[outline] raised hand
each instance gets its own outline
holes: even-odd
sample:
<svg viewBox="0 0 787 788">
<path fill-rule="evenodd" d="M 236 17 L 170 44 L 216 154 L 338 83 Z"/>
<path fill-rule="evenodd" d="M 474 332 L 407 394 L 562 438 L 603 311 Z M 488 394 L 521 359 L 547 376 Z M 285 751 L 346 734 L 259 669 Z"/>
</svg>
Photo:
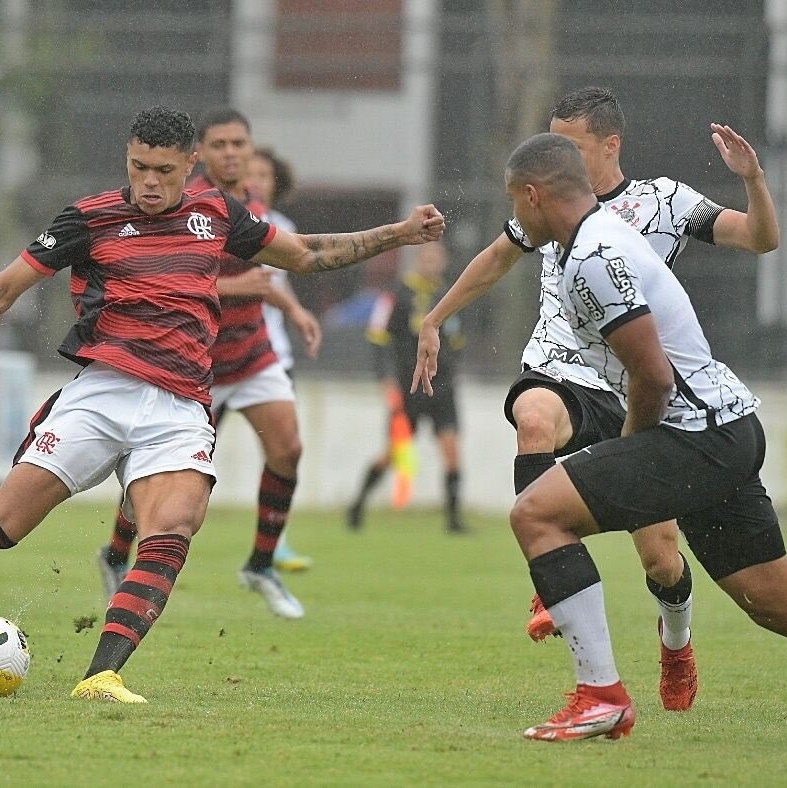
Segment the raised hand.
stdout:
<svg viewBox="0 0 787 788">
<path fill-rule="evenodd" d="M 730 170 L 744 180 L 760 175 L 761 170 L 756 152 L 746 140 L 729 126 L 711 123 L 712 139 L 722 158 Z"/>
</svg>

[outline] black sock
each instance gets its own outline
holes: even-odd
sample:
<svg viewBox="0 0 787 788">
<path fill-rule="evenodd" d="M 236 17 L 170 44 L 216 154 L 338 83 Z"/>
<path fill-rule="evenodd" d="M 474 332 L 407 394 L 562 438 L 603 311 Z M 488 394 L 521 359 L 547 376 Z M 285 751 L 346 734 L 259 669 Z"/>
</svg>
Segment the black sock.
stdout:
<svg viewBox="0 0 787 788">
<path fill-rule="evenodd" d="M 646 584 L 649 591 L 659 600 L 670 605 L 679 605 L 685 602 L 689 597 L 692 591 L 692 577 L 689 565 L 684 555 L 680 553 L 683 560 L 684 566 L 683 572 L 678 582 L 674 585 L 670 587 L 665 587 L 658 584 L 646 575 Z"/>
<path fill-rule="evenodd" d="M 544 453 L 522 454 L 516 456 L 514 462 L 514 484 L 515 494 L 518 495 L 531 483 L 556 464 L 556 460 L 554 452 Z"/>
<path fill-rule="evenodd" d="M 119 670 L 124 665 L 136 648 L 136 644 L 126 637 L 112 632 L 103 632 L 101 636 L 92 661 L 83 678 L 88 678 L 106 670 Z"/>
<path fill-rule="evenodd" d="M 536 591 L 547 608 L 564 600 L 600 581 L 598 570 L 584 544 L 579 542 L 555 549 L 533 559 L 529 563 L 530 574 Z"/>
<path fill-rule="evenodd" d="M 368 469 L 365 475 L 360 492 L 353 506 L 360 508 L 364 505 L 366 498 L 371 490 L 375 487 L 384 476 L 386 468 L 381 468 L 377 465 L 371 465 Z"/>
<path fill-rule="evenodd" d="M 459 491 L 461 479 L 459 471 L 450 471 L 445 474 L 445 487 L 447 514 L 449 519 L 449 523 L 455 522 L 458 518 L 458 513 Z"/>
</svg>

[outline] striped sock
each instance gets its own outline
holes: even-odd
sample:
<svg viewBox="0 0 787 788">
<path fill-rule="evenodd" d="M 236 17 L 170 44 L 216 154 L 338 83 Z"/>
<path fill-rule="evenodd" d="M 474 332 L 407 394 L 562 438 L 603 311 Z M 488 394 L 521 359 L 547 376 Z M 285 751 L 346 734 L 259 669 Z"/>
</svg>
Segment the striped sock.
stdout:
<svg viewBox="0 0 787 788">
<path fill-rule="evenodd" d="M 276 474 L 265 465 L 260 481 L 257 529 L 253 552 L 246 565 L 247 570 L 259 572 L 273 565 L 273 554 L 286 523 L 296 485 L 296 479 L 287 479 Z"/>
<path fill-rule="evenodd" d="M 185 562 L 189 547 L 189 540 L 180 535 L 157 534 L 139 541 L 136 561 L 118 590 L 110 601 L 99 643 L 85 678 L 106 670 L 118 671 L 125 663 L 163 611 L 177 577 Z"/>
<path fill-rule="evenodd" d="M 136 524 L 125 517 L 120 509 L 117 516 L 112 535 L 106 554 L 107 562 L 113 566 L 124 566 L 128 563 L 132 545 L 137 534 Z"/>
</svg>

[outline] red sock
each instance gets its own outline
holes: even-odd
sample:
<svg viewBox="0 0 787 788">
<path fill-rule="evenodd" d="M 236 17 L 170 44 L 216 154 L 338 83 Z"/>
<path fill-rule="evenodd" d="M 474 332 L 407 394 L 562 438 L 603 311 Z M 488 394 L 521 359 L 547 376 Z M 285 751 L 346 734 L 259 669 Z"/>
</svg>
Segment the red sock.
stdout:
<svg viewBox="0 0 787 788">
<path fill-rule="evenodd" d="M 631 700 L 621 681 L 619 681 L 612 685 L 600 686 L 583 684 L 579 684 L 577 688 L 583 688 L 587 693 L 604 702 L 619 705 L 625 705 L 631 702 Z"/>
</svg>

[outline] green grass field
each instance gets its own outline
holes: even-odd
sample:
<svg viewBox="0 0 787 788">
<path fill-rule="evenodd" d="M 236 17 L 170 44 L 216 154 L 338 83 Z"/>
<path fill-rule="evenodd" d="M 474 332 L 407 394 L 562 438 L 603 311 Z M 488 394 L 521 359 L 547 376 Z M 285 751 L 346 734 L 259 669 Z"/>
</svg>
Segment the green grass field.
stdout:
<svg viewBox="0 0 787 788">
<path fill-rule="evenodd" d="M 750 623 L 695 564 L 695 644 L 700 667 L 700 692 L 691 713 L 664 713 L 658 698 L 658 648 L 655 604 L 647 593 L 630 540 L 624 535 L 597 537 L 588 543 L 602 571 L 618 667 L 638 707 L 638 719 L 631 738 L 556 744 L 524 741 L 520 731 L 557 711 L 574 682 L 569 656 L 561 640 L 535 645 L 522 634 L 532 586 L 504 516 L 471 518 L 478 531 L 469 537 L 443 535 L 440 512 L 373 512 L 365 531 L 347 533 L 339 512 L 294 512 L 291 542 L 316 559 L 312 570 L 285 579 L 306 607 L 306 618 L 295 623 L 273 618 L 259 597 L 236 586 L 236 573 L 252 542 L 252 513 L 247 510 L 211 509 L 165 614 L 122 672 L 127 685 L 148 698 L 146 707 L 77 702 L 68 695 L 90 660 L 103 618 L 104 601 L 93 555 L 108 533 L 113 508 L 70 504 L 60 507 L 22 546 L 0 555 L 0 614 L 17 620 L 29 636 L 33 658 L 29 677 L 15 698 L 0 699 L 0 785 L 51 786 L 304 786 L 507 785 L 578 786 L 783 785 L 787 696 L 784 642 Z M 98 617 L 95 628 L 76 632 L 75 619 Z"/>
</svg>

